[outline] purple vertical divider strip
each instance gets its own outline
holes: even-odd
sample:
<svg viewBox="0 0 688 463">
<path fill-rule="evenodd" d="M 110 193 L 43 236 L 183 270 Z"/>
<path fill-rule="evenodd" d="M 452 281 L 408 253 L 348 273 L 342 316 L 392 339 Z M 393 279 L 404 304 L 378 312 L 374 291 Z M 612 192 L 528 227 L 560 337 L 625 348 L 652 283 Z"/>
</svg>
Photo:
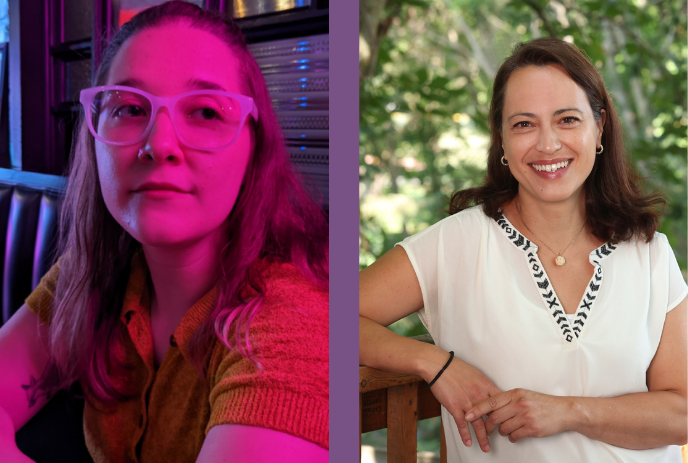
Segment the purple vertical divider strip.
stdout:
<svg viewBox="0 0 688 463">
<path fill-rule="evenodd" d="M 358 1 L 335 1 L 330 4 L 330 230 L 330 463 L 349 463 L 359 461 L 358 418 L 358 271 L 358 238 L 359 234 L 358 201 L 358 32 L 359 16 Z"/>
</svg>

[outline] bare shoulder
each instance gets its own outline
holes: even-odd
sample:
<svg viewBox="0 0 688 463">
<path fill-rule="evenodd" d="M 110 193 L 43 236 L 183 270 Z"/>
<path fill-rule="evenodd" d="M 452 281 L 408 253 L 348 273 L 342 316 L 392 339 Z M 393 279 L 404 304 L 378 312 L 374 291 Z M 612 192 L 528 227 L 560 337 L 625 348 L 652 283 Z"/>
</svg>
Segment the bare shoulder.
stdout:
<svg viewBox="0 0 688 463">
<path fill-rule="evenodd" d="M 0 328 L 0 375 L 3 379 L 0 383 L 0 407 L 8 413 L 12 420 L 16 432 L 27 422 L 48 402 L 49 398 L 38 392 L 34 386 L 37 379 L 41 377 L 49 359 L 47 348 L 48 328 L 25 304 L 13 315 L 7 323 Z"/>
</svg>

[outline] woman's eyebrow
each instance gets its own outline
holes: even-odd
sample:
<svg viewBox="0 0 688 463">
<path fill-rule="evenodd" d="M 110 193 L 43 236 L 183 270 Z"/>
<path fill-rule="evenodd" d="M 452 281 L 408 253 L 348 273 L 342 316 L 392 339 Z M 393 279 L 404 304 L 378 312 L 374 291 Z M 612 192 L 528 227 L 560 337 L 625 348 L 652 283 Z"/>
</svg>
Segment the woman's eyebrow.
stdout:
<svg viewBox="0 0 688 463">
<path fill-rule="evenodd" d="M 571 111 L 575 111 L 581 113 L 579 114 L 583 114 L 583 111 L 577 108 L 573 107 L 574 108 L 566 108 L 555 111 L 554 116 L 559 115 L 565 112 Z"/>
<path fill-rule="evenodd" d="M 140 79 L 132 78 L 128 78 L 116 82 L 112 85 L 121 86 L 125 86 L 137 88 L 140 88 L 144 86 L 142 81 Z"/>
<path fill-rule="evenodd" d="M 192 78 L 187 81 L 186 84 L 187 87 L 206 90 L 212 90 L 227 91 L 225 88 L 218 84 L 213 82 L 201 79 Z"/>
<path fill-rule="evenodd" d="M 185 85 L 191 89 L 214 90 L 227 91 L 225 88 L 218 84 L 207 80 L 201 79 L 192 78 L 187 81 Z M 144 83 L 142 80 L 135 78 L 128 78 L 116 82 L 114 85 L 121 86 L 125 86 L 137 88 L 141 88 L 145 87 Z"/>
<path fill-rule="evenodd" d="M 515 117 L 520 116 L 534 118 L 538 117 L 535 114 L 531 113 L 523 112 L 519 112 L 521 113 L 516 113 L 508 117 L 507 120 L 508 121 Z M 583 114 L 583 111 L 577 108 L 564 108 L 558 110 L 554 112 L 554 116 L 556 116 L 569 111 L 575 111 L 580 113 Z"/>
<path fill-rule="evenodd" d="M 508 121 L 515 117 L 520 116 L 528 117 L 532 118 L 536 118 L 536 115 L 532 113 L 522 112 L 518 113 L 516 113 L 508 117 L 507 120 Z"/>
</svg>

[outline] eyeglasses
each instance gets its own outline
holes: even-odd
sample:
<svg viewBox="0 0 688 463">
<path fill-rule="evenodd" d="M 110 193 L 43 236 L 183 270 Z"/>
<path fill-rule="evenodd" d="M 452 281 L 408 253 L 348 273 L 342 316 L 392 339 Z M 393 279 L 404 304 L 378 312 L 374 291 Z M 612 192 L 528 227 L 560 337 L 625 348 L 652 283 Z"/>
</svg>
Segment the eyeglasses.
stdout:
<svg viewBox="0 0 688 463">
<path fill-rule="evenodd" d="M 196 90 L 168 97 L 159 97 L 138 89 L 124 86 L 101 86 L 81 90 L 80 101 L 85 110 L 87 123 L 91 133 L 98 140 L 107 144 L 120 146 L 139 143 L 147 137 L 154 123 L 158 110 L 163 107 L 168 109 L 176 135 L 183 144 L 193 149 L 208 150 L 217 150 L 229 147 L 237 138 L 249 114 L 258 122 L 258 111 L 252 98 L 237 94 L 214 90 Z"/>
</svg>

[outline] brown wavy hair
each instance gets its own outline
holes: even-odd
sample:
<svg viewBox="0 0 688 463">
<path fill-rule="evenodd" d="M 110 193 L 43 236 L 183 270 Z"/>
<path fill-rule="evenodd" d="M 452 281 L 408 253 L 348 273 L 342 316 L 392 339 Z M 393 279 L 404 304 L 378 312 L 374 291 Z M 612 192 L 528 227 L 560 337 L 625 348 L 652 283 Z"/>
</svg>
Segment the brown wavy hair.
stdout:
<svg viewBox="0 0 688 463">
<path fill-rule="evenodd" d="M 185 2 L 171 1 L 142 11 L 125 23 L 106 48 L 94 79 L 94 86 L 105 85 L 114 58 L 125 42 L 146 29 L 172 24 L 180 24 L 212 33 L 229 47 L 240 63 L 239 75 L 242 92 L 254 100 L 260 115 L 259 122 L 252 124 L 253 149 L 236 203 L 226 220 L 228 244 L 217 251 L 221 258 L 221 275 L 215 307 L 210 315 L 195 332 L 189 345 L 192 362 L 202 379 L 207 379 L 208 354 L 217 340 L 255 362 L 259 366 L 259 359 L 254 358 L 248 332 L 251 321 L 261 309 L 266 283 L 259 268 L 259 261 L 292 263 L 306 278 L 323 290 L 327 290 L 329 278 L 329 230 L 324 211 L 310 198 L 293 169 L 265 82 L 258 65 L 247 47 L 241 30 L 232 20 Z M 88 399 L 94 398 L 103 405 L 113 405 L 136 394 L 114 383 L 109 370 L 111 366 L 126 368 L 113 353 L 124 337 L 124 328 L 119 319 L 133 254 L 141 248 L 140 244 L 116 222 L 106 207 L 101 192 L 93 139 L 82 113 L 72 151 L 67 190 L 61 213 L 57 256 L 61 255 L 50 329 L 50 362 L 38 385 L 48 396 L 80 379 Z M 242 295 L 244 289 L 252 289 L 257 296 L 247 301 Z"/>
<path fill-rule="evenodd" d="M 501 215 L 500 207 L 514 199 L 518 191 L 519 184 L 507 168 L 500 163 L 504 152 L 502 146 L 502 116 L 507 81 L 514 71 L 529 66 L 557 65 L 563 68 L 574 82 L 584 90 L 596 121 L 602 120 L 602 109 L 607 113 L 602 136 L 603 154 L 596 156 L 594 166 L 584 185 L 586 197 L 586 215 L 589 232 L 602 241 L 614 243 L 629 240 L 635 236 L 650 241 L 659 224 L 659 217 L 666 204 L 665 196 L 656 193 L 644 194 L 639 187 L 642 179 L 632 168 L 623 142 L 622 127 L 610 96 L 599 73 L 579 48 L 560 39 L 548 37 L 517 44 L 496 74 L 489 112 L 489 121 L 491 136 L 488 153 L 487 172 L 483 185 L 455 192 L 450 199 L 448 212 L 454 214 L 473 205 L 481 205 L 485 214 L 495 220 Z"/>
</svg>

